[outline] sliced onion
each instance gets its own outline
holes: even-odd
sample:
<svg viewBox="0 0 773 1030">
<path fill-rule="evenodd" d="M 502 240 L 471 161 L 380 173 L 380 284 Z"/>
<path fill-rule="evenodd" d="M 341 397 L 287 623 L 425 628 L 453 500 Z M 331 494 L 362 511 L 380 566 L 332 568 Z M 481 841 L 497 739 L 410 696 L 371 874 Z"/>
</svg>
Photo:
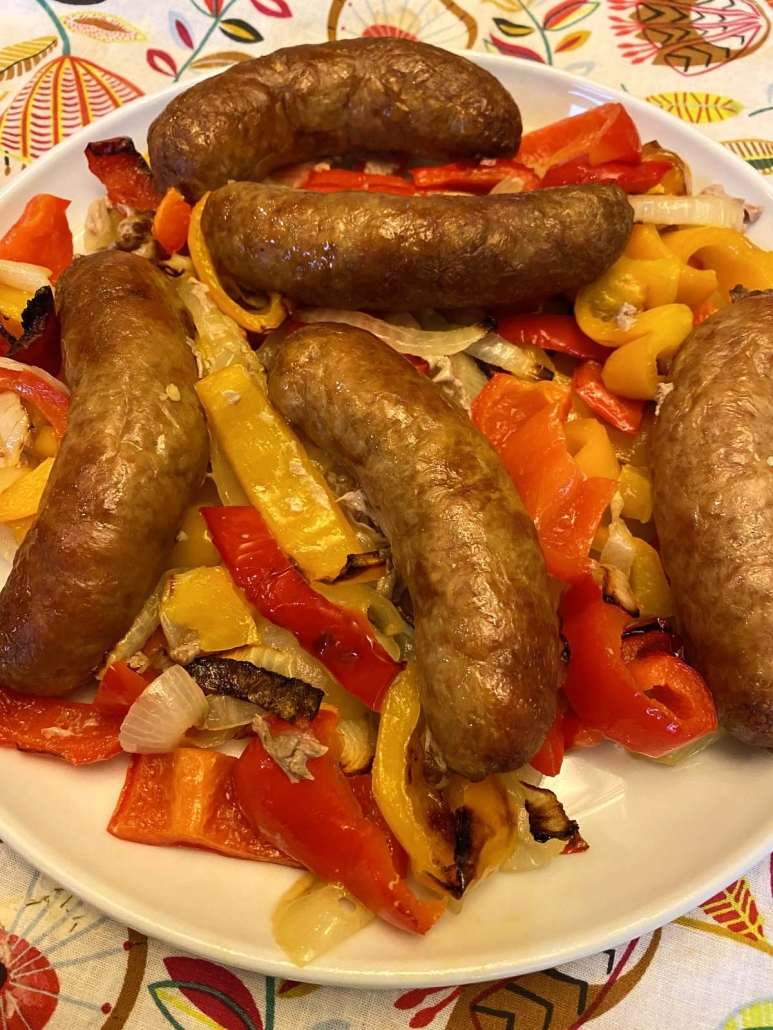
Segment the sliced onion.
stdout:
<svg viewBox="0 0 773 1030">
<path fill-rule="evenodd" d="M 744 211 L 743 202 L 728 196 L 699 195 L 695 196 L 683 196 L 647 194 L 628 197 L 633 208 L 635 221 L 660 225 L 703 225 L 732 229 L 741 233 L 744 228 Z"/>
<path fill-rule="evenodd" d="M 207 718 L 209 710 L 206 696 L 190 675 L 181 666 L 173 665 L 150 684 L 130 708 L 121 726 L 119 740 L 123 751 L 142 754 L 166 753 L 179 746 L 187 730 L 194 726 L 201 727 Z"/>
<path fill-rule="evenodd" d="M 529 816 L 525 806 L 526 798 L 525 792 L 519 780 L 527 776 L 533 771 L 528 766 L 516 773 L 507 773 L 501 777 L 517 810 L 517 829 L 515 846 L 511 855 L 500 866 L 501 871 L 510 873 L 527 871 L 543 867 L 549 864 L 551 860 L 564 852 L 565 841 L 553 839 L 540 843 L 535 840 L 530 829 Z"/>
<path fill-rule="evenodd" d="M 343 323 L 370 332 L 400 353 L 426 357 L 454 354 L 467 349 L 472 344 L 486 335 L 487 330 L 482 324 L 440 331 L 427 331 L 396 325 L 363 313 L 333 309 L 307 309 L 295 311 L 294 318 L 306 323 L 325 322 Z"/>
<path fill-rule="evenodd" d="M 0 260 L 0 283 L 33 295 L 39 289 L 50 285 L 51 270 L 43 266 L 15 261 L 5 260 Z"/>
<path fill-rule="evenodd" d="M 540 348 L 533 346 L 521 346 L 506 340 L 494 333 L 488 333 L 481 339 L 466 348 L 466 353 L 474 358 L 506 370 L 522 378 L 532 379 L 551 378 L 546 372 L 552 372 L 550 359 Z"/>
<path fill-rule="evenodd" d="M 256 705 L 235 697 L 223 695 L 212 695 L 207 698 L 208 706 L 208 713 L 205 721 L 201 729 L 207 731 L 220 731 L 234 729 L 251 724 L 254 717 L 261 712 L 260 708 Z"/>
<path fill-rule="evenodd" d="M 96 676 L 101 679 L 108 667 L 117 661 L 126 661 L 136 654 L 142 648 L 159 625 L 160 621 L 159 613 L 161 600 L 169 578 L 173 573 L 173 569 L 163 574 L 157 586 L 145 603 L 127 633 L 114 646 L 106 657 L 103 664 Z"/>
<path fill-rule="evenodd" d="M 228 459 L 222 446 L 214 433 L 210 433 L 210 458 L 212 469 L 212 477 L 222 504 L 226 506 L 247 506 L 251 504 Z"/>
<path fill-rule="evenodd" d="M 616 502 L 617 494 L 611 503 L 612 519 L 608 528 L 608 536 L 600 555 L 599 562 L 603 565 L 616 567 L 627 577 L 629 577 L 635 556 L 634 539 L 626 524 L 619 515 L 619 502 Z"/>
<path fill-rule="evenodd" d="M 464 391 L 465 399 L 470 407 L 488 380 L 474 359 L 466 352 L 462 352 L 451 357 L 451 364 L 454 375 Z"/>
<path fill-rule="evenodd" d="M 177 281 L 177 290 L 183 302 L 190 313 L 196 326 L 197 336 L 191 346 L 197 361 L 200 377 L 210 374 L 224 367 L 236 364 L 246 367 L 249 371 L 262 376 L 262 367 L 256 355 L 249 345 L 245 331 L 230 317 L 221 311 L 211 298 L 207 287 L 195 278 L 184 276 Z"/>
<path fill-rule="evenodd" d="M 36 375 L 52 387 L 65 396 L 70 397 L 70 390 L 65 384 L 41 368 L 27 364 L 22 363 L 6 357 L 0 357 L 0 368 Z"/>
<path fill-rule="evenodd" d="M 376 916 L 341 888 L 306 874 L 285 893 L 278 903 L 272 917 L 274 938 L 295 965 L 303 966 L 331 949 L 371 922 Z"/>
</svg>

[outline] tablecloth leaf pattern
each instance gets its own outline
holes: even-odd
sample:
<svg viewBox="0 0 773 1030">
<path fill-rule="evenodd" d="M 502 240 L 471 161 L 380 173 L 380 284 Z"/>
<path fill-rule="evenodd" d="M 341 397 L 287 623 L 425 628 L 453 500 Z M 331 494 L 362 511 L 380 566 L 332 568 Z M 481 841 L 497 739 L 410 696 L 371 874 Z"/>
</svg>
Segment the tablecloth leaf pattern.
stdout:
<svg viewBox="0 0 773 1030">
<path fill-rule="evenodd" d="M 631 92 L 705 131 L 763 174 L 773 175 L 773 0 L 383 0 L 13 0 L 0 10 L 0 166 L 5 177 L 21 174 L 29 163 L 77 129 L 145 93 L 293 43 L 363 36 L 397 36 L 454 48 L 476 48 L 552 65 Z M 430 1028 L 434 1030 L 575 1030 L 590 1025 L 599 1030 L 771 1030 L 773 1026 L 773 946 L 765 929 L 773 925 L 772 863 L 764 863 L 664 930 L 557 969 L 487 984 L 381 992 L 346 991 L 263 977 L 181 954 L 107 919 L 38 873 L 0 843 L 0 1030 L 166 1030 L 357 1030 L 361 1028 Z"/>
</svg>

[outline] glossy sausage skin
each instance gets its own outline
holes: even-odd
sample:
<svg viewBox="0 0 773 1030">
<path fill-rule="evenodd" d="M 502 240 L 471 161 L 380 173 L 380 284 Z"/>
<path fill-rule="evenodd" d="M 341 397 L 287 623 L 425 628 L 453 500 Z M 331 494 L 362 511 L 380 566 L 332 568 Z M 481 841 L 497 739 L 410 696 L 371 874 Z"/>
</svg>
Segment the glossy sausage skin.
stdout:
<svg viewBox="0 0 773 1030">
<path fill-rule="evenodd" d="M 491 74 L 463 58 L 427 44 L 396 38 L 363 38 L 320 44 L 295 46 L 234 66 L 216 77 L 202 81 L 173 100 L 151 125 L 147 139 L 153 173 L 162 192 L 173 185 L 193 200 L 231 180 L 258 181 L 280 166 L 314 158 L 358 151 L 392 151 L 451 158 L 513 155 L 520 144 L 521 122 L 518 108 L 511 96 Z"/>
<path fill-rule="evenodd" d="M 632 229 L 632 211 L 626 196 L 617 186 L 588 185 L 518 194 L 486 196 L 402 196 L 352 192 L 322 194 L 251 183 L 233 183 L 211 194 L 205 206 L 201 225 L 216 263 L 250 290 L 277 291 L 301 304 L 345 309 L 414 310 L 426 307 L 489 306 L 539 300 L 593 281 L 621 254 Z"/>
<path fill-rule="evenodd" d="M 380 524 L 391 543 L 394 562 L 409 588 L 415 614 L 416 650 L 424 711 L 435 740 L 452 770 L 473 780 L 524 765 L 541 746 L 555 716 L 559 645 L 544 560 L 531 522 L 495 452 L 464 414 L 450 407 L 435 386 L 388 346 L 362 330 L 322 323 L 291 333 L 278 352 L 269 375 L 270 398 L 286 418 L 353 472 L 378 514 Z"/>
<path fill-rule="evenodd" d="M 680 348 L 669 377 L 674 387 L 662 404 L 652 435 L 654 511 L 664 568 L 670 579 L 678 625 L 684 637 L 687 657 L 705 679 L 714 696 L 721 724 L 739 739 L 756 746 L 773 747 L 773 296 L 752 296 L 722 310 L 700 325 Z"/>
<path fill-rule="evenodd" d="M 125 633 L 160 576 L 187 507 L 206 470 L 208 447 L 203 416 L 194 389 L 197 367 L 186 342 L 186 317 L 170 281 L 147 260 L 114 250 L 80 258 L 61 276 L 57 288 L 65 373 L 73 392 L 66 432 L 43 497 L 38 517 L 17 553 L 11 574 L 0 596 L 0 683 L 18 691 L 59 696 L 89 679 L 106 651 Z"/>
</svg>

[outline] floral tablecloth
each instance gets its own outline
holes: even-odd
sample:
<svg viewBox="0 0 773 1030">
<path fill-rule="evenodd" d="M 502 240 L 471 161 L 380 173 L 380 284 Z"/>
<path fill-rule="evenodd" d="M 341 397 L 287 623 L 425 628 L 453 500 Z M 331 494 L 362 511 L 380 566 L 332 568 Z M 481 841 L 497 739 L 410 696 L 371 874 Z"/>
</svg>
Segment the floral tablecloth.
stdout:
<svg viewBox="0 0 773 1030">
<path fill-rule="evenodd" d="M 698 126 L 763 173 L 773 175 L 773 0 L 203 0 L 5 0 L 0 5 L 0 158 L 4 177 L 23 173 L 25 166 L 82 125 L 143 94 L 288 44 L 365 35 L 399 35 L 454 48 L 473 48 L 549 64 L 628 91 Z M 469 987 L 380 992 L 328 989 L 240 972 L 182 954 L 106 918 L 33 870 L 0 842 L 0 1030 L 164 1030 L 346 1030 L 401 1027 L 464 1030 L 572 1030 L 592 1023 L 599 1030 L 773 1030 L 773 948 L 765 927 L 773 924 L 773 864 L 767 861 L 684 918 L 647 937 L 556 970 Z"/>
</svg>

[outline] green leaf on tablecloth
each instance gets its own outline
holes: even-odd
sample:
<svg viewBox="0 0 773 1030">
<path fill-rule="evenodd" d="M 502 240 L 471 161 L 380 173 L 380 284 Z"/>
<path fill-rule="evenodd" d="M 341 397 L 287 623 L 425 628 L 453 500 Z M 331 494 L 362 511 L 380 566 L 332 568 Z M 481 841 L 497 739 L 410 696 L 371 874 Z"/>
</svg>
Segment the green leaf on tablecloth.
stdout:
<svg viewBox="0 0 773 1030">
<path fill-rule="evenodd" d="M 722 141 L 724 146 L 764 175 L 773 175 L 773 140 L 754 138 L 747 138 Z"/>
<path fill-rule="evenodd" d="M 648 95 L 645 100 L 691 124 L 707 124 L 721 122 L 737 115 L 743 110 L 744 106 L 740 101 L 722 95 L 704 92 L 680 91 Z"/>
<path fill-rule="evenodd" d="M 58 37 L 49 35 L 8 46 L 0 50 L 0 80 L 7 80 L 22 75 L 36 67 L 49 52 L 57 45 Z"/>
<path fill-rule="evenodd" d="M 192 61 L 189 67 L 196 70 L 207 70 L 229 66 L 241 62 L 246 61 L 251 59 L 249 54 L 239 51 L 219 51 L 204 55 Z"/>
<path fill-rule="evenodd" d="M 247 44 L 257 43 L 263 40 L 263 36 L 254 27 L 244 20 L 235 18 L 230 18 L 222 21 L 219 26 L 224 35 L 237 42 Z"/>
<path fill-rule="evenodd" d="M 599 6 L 598 0 L 566 0 L 547 12 L 543 19 L 543 27 L 550 31 L 565 29 L 576 24 L 594 13 Z"/>
<path fill-rule="evenodd" d="M 66 29 L 71 32 L 79 33 L 101 42 L 142 42 L 146 40 L 145 33 L 116 15 L 108 13 L 92 13 L 83 12 L 66 16 L 61 19 Z"/>
<path fill-rule="evenodd" d="M 155 1005 L 175 1030 L 200 1030 L 202 1023 L 202 1014 L 207 1021 L 206 1025 L 215 1030 L 262 1030 L 262 1021 L 257 1023 L 251 1018 L 240 1005 L 220 991 L 201 984 L 170 980 L 153 982 L 147 986 Z M 219 1006 L 222 1013 L 218 1019 L 213 1019 L 206 1010 L 210 1007 L 204 1004 L 205 997 Z"/>
<path fill-rule="evenodd" d="M 503 18 L 494 18 L 494 22 L 502 33 L 509 38 L 516 38 L 526 36 L 531 34 L 535 31 L 533 27 L 526 25 L 517 24 Z"/>
</svg>

